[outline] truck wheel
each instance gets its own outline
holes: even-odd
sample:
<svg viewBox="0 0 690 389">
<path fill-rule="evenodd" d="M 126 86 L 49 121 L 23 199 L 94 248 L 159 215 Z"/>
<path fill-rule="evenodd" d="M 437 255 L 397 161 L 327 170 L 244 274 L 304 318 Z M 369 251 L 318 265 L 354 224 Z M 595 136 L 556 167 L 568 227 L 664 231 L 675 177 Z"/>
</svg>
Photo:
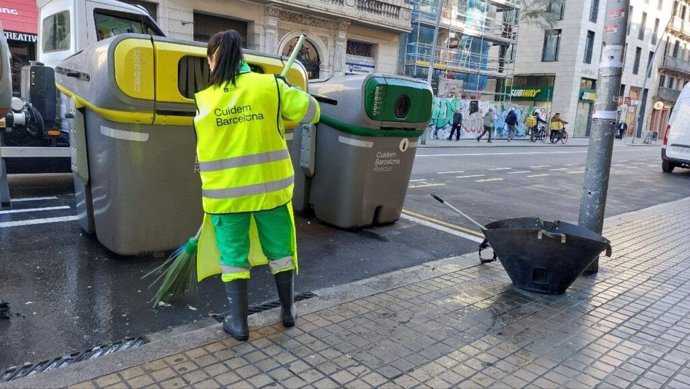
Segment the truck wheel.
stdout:
<svg viewBox="0 0 690 389">
<path fill-rule="evenodd" d="M 671 173 L 674 169 L 675 166 L 670 162 L 665 160 L 663 160 L 662 163 L 662 171 L 666 173 Z"/>
</svg>

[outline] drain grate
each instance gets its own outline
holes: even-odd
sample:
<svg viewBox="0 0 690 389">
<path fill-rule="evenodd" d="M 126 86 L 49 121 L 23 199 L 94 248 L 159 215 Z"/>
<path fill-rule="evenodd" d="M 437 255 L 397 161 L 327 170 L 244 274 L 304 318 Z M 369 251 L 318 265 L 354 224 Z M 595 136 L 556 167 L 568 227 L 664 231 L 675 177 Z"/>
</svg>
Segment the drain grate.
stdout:
<svg viewBox="0 0 690 389">
<path fill-rule="evenodd" d="M 279 300 L 271 300 L 259 304 L 255 304 L 248 307 L 248 312 L 250 315 L 271 309 L 276 308 L 280 306 Z M 306 300 L 317 296 L 311 292 L 303 292 L 295 295 L 294 300 L 296 302 Z M 212 317 L 219 322 L 222 322 L 229 312 L 230 311 L 226 311 L 221 313 L 211 314 Z"/>
<path fill-rule="evenodd" d="M 15 380 L 24 377 L 66 366 L 81 361 L 93 359 L 119 351 L 140 346 L 146 343 L 141 336 L 136 338 L 127 338 L 109 345 L 101 345 L 88 350 L 48 360 L 33 364 L 29 363 L 23 365 L 10 368 L 0 374 L 0 383 Z"/>
</svg>

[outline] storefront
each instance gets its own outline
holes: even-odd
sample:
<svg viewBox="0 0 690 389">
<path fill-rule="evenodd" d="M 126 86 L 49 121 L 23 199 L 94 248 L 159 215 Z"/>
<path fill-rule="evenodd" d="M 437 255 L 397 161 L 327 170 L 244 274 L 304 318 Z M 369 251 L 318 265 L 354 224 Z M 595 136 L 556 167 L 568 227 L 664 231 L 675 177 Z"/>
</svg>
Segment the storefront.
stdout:
<svg viewBox="0 0 690 389">
<path fill-rule="evenodd" d="M 591 130 L 591 121 L 593 105 L 596 99 L 596 93 L 595 89 L 587 88 L 580 88 L 578 96 L 578 102 L 573 132 L 573 137 L 589 137 Z"/>
<path fill-rule="evenodd" d="M 29 64 L 29 62 L 35 60 L 38 28 L 37 23 L 38 15 L 35 1 L 21 0 L 3 0 L 0 9 L 0 20 L 12 55 L 11 66 L 14 93 L 19 95 L 20 87 L 20 75 L 22 67 Z"/>
</svg>

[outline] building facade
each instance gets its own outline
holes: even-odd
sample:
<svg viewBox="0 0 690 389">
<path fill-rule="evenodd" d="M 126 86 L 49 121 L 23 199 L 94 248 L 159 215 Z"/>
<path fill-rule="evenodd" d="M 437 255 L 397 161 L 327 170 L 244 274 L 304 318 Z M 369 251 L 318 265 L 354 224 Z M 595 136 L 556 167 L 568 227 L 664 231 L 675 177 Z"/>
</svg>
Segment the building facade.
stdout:
<svg viewBox="0 0 690 389">
<path fill-rule="evenodd" d="M 252 1 L 232 0 L 209 0 L 201 2 L 192 2 L 184 0 L 153 0 L 149 1 L 125 0 L 129 3 L 142 5 L 155 17 L 162 28 L 171 37 L 186 40 L 206 41 L 216 32 L 231 28 L 237 30 L 245 38 L 246 48 L 269 53 L 289 55 L 301 33 L 306 34 L 306 40 L 298 58 L 305 66 L 311 78 L 323 78 L 336 75 L 377 72 L 396 73 L 400 35 L 410 31 L 411 7 L 402 0 L 263 0 Z"/>
<path fill-rule="evenodd" d="M 519 99 L 533 99 L 532 103 L 544 109 L 549 117 L 558 111 L 569 123 L 566 127 L 570 130 L 571 136 L 588 136 L 590 129 L 589 121 L 594 100 L 599 56 L 601 48 L 605 1 L 593 0 L 565 1 L 562 7 L 549 10 L 559 16 L 553 30 L 545 30 L 533 24 L 521 23 L 518 41 L 515 67 L 514 88 L 525 91 Z"/>
<path fill-rule="evenodd" d="M 412 30 L 404 39 L 404 56 L 401 61 L 402 67 L 400 72 L 411 77 L 428 79 L 429 65 L 433 61 L 432 89 L 440 96 L 455 95 L 475 99 L 503 99 L 508 95 L 506 91 L 512 77 L 513 49 L 516 42 L 518 23 L 516 6 L 511 0 L 411 0 L 412 12 Z M 434 42 L 434 32 L 438 25 L 438 33 Z"/>
<path fill-rule="evenodd" d="M 666 33 L 661 40 L 658 63 L 658 75 L 656 81 L 652 87 L 655 92 L 653 96 L 652 112 L 645 125 L 652 133 L 658 134 L 659 139 L 664 137 L 671 109 L 682 89 L 690 79 L 690 0 L 673 1 L 673 7 L 666 16 L 669 20 L 666 24 Z"/>
<path fill-rule="evenodd" d="M 569 123 L 567 127 L 573 137 L 588 137 L 591 130 L 591 116 L 594 102 L 599 63 L 602 47 L 604 16 L 606 0 L 566 0 L 562 8 L 552 10 L 560 16 L 553 29 L 545 31 L 535 25 L 521 24 L 516 57 L 514 84 L 516 88 L 521 87 L 533 92 L 538 90 L 534 103 L 544 107 L 550 116 L 557 112 Z M 628 20 L 623 72 L 619 94 L 619 120 L 628 123 L 628 135 L 642 136 L 650 128 L 646 125 L 650 118 L 659 77 L 659 66 L 663 61 L 663 55 L 656 55 L 667 23 L 673 7 L 673 0 L 632 0 Z"/>
</svg>

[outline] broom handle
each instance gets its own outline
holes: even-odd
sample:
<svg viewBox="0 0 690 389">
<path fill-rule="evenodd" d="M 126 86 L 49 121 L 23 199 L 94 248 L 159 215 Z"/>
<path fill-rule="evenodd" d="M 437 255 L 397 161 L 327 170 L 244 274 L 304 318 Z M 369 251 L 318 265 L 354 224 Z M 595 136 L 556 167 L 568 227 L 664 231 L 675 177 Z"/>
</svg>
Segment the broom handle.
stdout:
<svg viewBox="0 0 690 389">
<path fill-rule="evenodd" d="M 304 43 L 305 38 L 306 38 L 305 34 L 301 34 L 299 38 L 297 43 L 293 49 L 292 53 L 291 53 L 287 62 L 281 73 L 281 77 L 286 77 L 289 70 L 294 62 L 302 47 Z"/>
<path fill-rule="evenodd" d="M 432 197 L 438 201 L 446 205 L 456 212 L 464 217 L 468 220 L 475 224 L 477 226 L 483 231 L 484 231 L 488 230 L 482 225 L 455 207 L 438 196 L 434 194 L 431 194 Z"/>
</svg>

